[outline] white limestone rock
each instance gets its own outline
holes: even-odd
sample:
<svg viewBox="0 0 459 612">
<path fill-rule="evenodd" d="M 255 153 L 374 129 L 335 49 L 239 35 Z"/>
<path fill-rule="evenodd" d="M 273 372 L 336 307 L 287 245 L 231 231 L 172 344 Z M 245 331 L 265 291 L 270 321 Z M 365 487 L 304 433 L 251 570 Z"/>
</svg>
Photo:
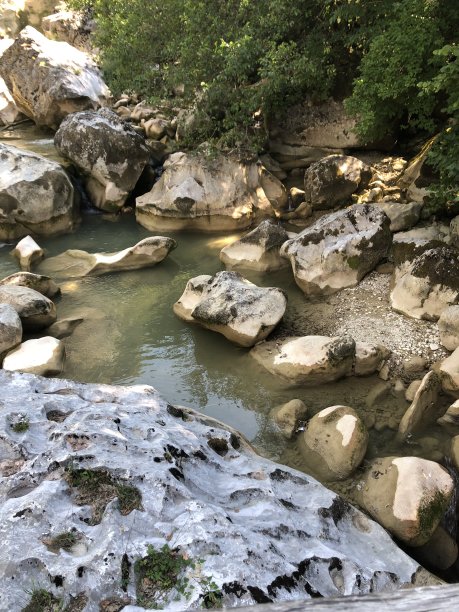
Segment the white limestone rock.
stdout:
<svg viewBox="0 0 459 612">
<path fill-rule="evenodd" d="M 443 416 L 445 409 L 439 402 L 439 394 L 441 391 L 441 383 L 439 377 L 434 371 L 430 371 L 423 379 L 416 392 L 412 402 L 402 418 L 398 430 L 401 437 L 404 438 L 412 434 L 422 430 L 435 423 L 437 419 Z"/>
<path fill-rule="evenodd" d="M 264 272 L 268 272 L 288 267 L 288 263 L 284 258 L 280 257 L 279 252 L 281 245 L 288 240 L 289 236 L 283 227 L 269 220 L 265 220 L 253 230 L 238 240 L 223 248 L 220 253 L 220 259 L 228 269 L 252 269 Z"/>
<path fill-rule="evenodd" d="M 459 305 L 453 305 L 444 309 L 441 313 L 438 322 L 438 326 L 440 334 L 440 342 L 447 350 L 454 351 L 459 345 Z"/>
<path fill-rule="evenodd" d="M 444 310 L 449 306 L 456 303 L 459 299 L 459 256 L 457 250 L 451 247 L 444 246 L 430 249 L 418 256 L 409 264 L 401 266 L 395 273 L 395 283 L 390 295 L 391 306 L 396 311 L 416 319 L 438 320 Z"/>
<path fill-rule="evenodd" d="M 0 281 L 0 286 L 7 285 L 21 286 L 33 289 L 47 297 L 50 298 L 60 295 L 61 291 L 57 284 L 53 280 L 47 276 L 22 271 L 8 276 L 1 280 Z"/>
<path fill-rule="evenodd" d="M 11 240 L 25 236 L 32 232 L 39 235 L 50 235 L 72 231 L 76 220 L 76 212 L 74 208 L 74 192 L 72 184 L 62 166 L 39 155 L 0 143 L 0 239 Z"/>
<path fill-rule="evenodd" d="M 256 164 L 245 164 L 228 157 L 220 156 L 216 159 L 211 159 L 201 155 L 191 155 L 180 152 L 171 155 L 165 162 L 163 174 L 150 191 L 136 199 L 136 218 L 139 223 L 151 231 L 170 231 L 188 229 L 204 231 L 222 231 L 247 229 L 252 223 L 256 215 L 275 216 L 274 208 L 275 202 L 271 203 L 260 182 L 261 167 Z"/>
<path fill-rule="evenodd" d="M 56 320 L 56 309 L 54 303 L 46 297 L 38 292 L 27 287 L 8 285 L 4 285 L 0 287 L 0 303 L 10 304 L 17 312 L 22 322 L 24 329 L 41 329 L 50 325 Z"/>
<path fill-rule="evenodd" d="M 19 344 L 22 339 L 22 323 L 16 311 L 11 305 L 4 303 L 0 303 L 0 365 L 1 363 L 1 359 L 4 354 Z"/>
<path fill-rule="evenodd" d="M 41 338 L 29 340 L 23 343 L 17 348 L 9 352 L 4 359 L 3 366 L 4 370 L 35 374 L 45 376 L 53 376 L 61 373 L 63 369 L 65 357 L 65 353 L 64 344 L 59 340 L 50 336 L 46 336 Z"/>
<path fill-rule="evenodd" d="M 90 253 L 80 250 L 70 249 L 61 254 L 46 260 L 41 267 L 42 271 L 63 277 L 81 277 L 90 275 L 94 276 L 109 273 L 139 269 L 152 266 L 164 260 L 167 256 L 177 245 L 173 239 L 160 236 L 152 236 L 144 239 L 132 247 L 113 253 Z"/>
<path fill-rule="evenodd" d="M 72 114 L 63 120 L 54 138 L 55 146 L 61 155 L 71 160 L 84 174 L 86 188 L 93 204 L 102 210 L 116 212 L 124 205 L 129 194 L 134 188 L 149 160 L 150 154 L 144 140 L 130 125 L 119 118 L 117 114 L 107 108 L 99 111 L 89 110 Z"/>
<path fill-rule="evenodd" d="M 322 410 L 310 419 L 302 436 L 300 449 L 307 458 L 315 473 L 320 477 L 328 481 L 345 479 L 351 475 L 362 462 L 366 452 L 368 443 L 368 432 L 364 424 L 358 415 L 352 408 L 345 406 L 333 406 Z"/>
<path fill-rule="evenodd" d="M 0 497 L 0 562 L 5 569 L 0 576 L 0 599 L 3 610 L 20 610 L 28 603 L 27 593 L 42 585 L 68 606 L 71 597 L 83 591 L 87 597 L 86 612 L 98 612 L 101 600 L 116 597 L 136 602 L 135 562 L 146 554 L 148 544 L 158 549 L 167 544 L 199 563 L 200 576 L 211 578 L 223 594 L 222 605 L 228 607 L 251 605 L 264 596 L 276 602 L 318 595 L 327 596 L 379 592 L 403 586 L 416 586 L 422 573 L 432 585 L 436 580 L 396 546 L 384 529 L 311 477 L 258 456 L 237 432 L 206 416 L 185 408 L 168 405 L 153 388 L 89 385 L 0 371 L 0 435 L 2 442 Z M 122 513 L 116 493 L 103 502 L 96 525 L 92 507 L 81 504 L 74 488 L 65 481 L 65 469 L 101 471 L 125 487 L 136 487 L 141 497 L 141 508 Z M 177 611 L 201 606 L 202 585 L 193 581 L 189 600 L 172 590 L 166 594 L 163 609 Z M 51 552 L 43 541 L 71 530 L 78 536 L 78 546 L 70 551 Z M 27 432 L 15 433 L 10 426 L 19 416 L 30 423 Z M 129 568 L 123 585 L 120 578 L 122 560 Z M 62 587 L 49 580 L 53 576 L 62 576 Z M 280 586 L 280 577 L 288 578 L 289 590 Z M 185 570 L 188 579 L 195 575 L 191 566 Z"/>
<path fill-rule="evenodd" d="M 411 546 L 420 546 L 428 541 L 435 531 L 447 508 L 454 489 L 453 480 L 446 470 L 437 463 L 417 457 L 388 457 L 374 460 L 369 466 L 361 487 L 360 499 L 367 512 L 396 537 Z"/>
<path fill-rule="evenodd" d="M 305 201 L 311 203 L 314 209 L 330 209 L 340 204 L 348 204 L 352 194 L 359 189 L 366 187 L 371 178 L 373 173 L 372 169 L 363 162 L 355 157 L 335 154 L 326 157 L 310 165 L 306 170 L 304 180 Z"/>
<path fill-rule="evenodd" d="M 17 121 L 21 114 L 11 94 L 6 85 L 4 79 L 0 77 L 0 124 L 9 125 Z M 1 50 L 0 55 L 1 57 Z"/>
<path fill-rule="evenodd" d="M 304 230 L 295 238 L 284 243 L 279 253 L 290 260 L 296 282 L 305 294 L 310 296 L 331 294 L 343 288 L 354 286 L 388 254 L 392 240 L 389 228 L 389 219 L 380 209 L 371 205 L 355 205 L 346 209 L 324 216 L 310 227 Z"/>
<path fill-rule="evenodd" d="M 208 329 L 222 334 L 231 341 L 241 346 L 249 347 L 266 338 L 281 320 L 285 312 L 288 300 L 282 290 L 275 288 L 258 287 L 247 280 L 236 272 L 219 272 L 215 276 L 203 275 L 194 278 L 188 281 L 184 292 L 173 308 L 176 315 L 184 321 L 196 323 Z"/>
<path fill-rule="evenodd" d="M 32 264 L 41 260 L 44 256 L 44 252 L 34 239 L 29 235 L 20 240 L 11 253 L 14 256 L 18 258 L 22 270 L 29 271 Z"/>
<path fill-rule="evenodd" d="M 422 208 L 422 204 L 418 202 L 409 202 L 405 203 L 395 202 L 376 202 L 375 205 L 381 208 L 390 220 L 390 230 L 393 232 L 397 232 L 409 230 L 419 221 Z"/>
<path fill-rule="evenodd" d="M 364 376 L 371 375 L 381 368 L 385 361 L 390 355 L 392 352 L 382 345 L 375 345 L 364 342 L 356 342 L 356 349 L 354 370 L 353 373 L 357 376 Z"/>
<path fill-rule="evenodd" d="M 68 114 L 87 109 L 92 109 L 106 105 L 110 93 L 95 63 L 84 53 L 66 43 L 49 40 L 32 27 L 28 26 L 22 30 L 13 44 L 3 53 L 0 63 L 0 72 L 19 109 L 39 125 L 57 129 L 62 121 Z"/>
</svg>

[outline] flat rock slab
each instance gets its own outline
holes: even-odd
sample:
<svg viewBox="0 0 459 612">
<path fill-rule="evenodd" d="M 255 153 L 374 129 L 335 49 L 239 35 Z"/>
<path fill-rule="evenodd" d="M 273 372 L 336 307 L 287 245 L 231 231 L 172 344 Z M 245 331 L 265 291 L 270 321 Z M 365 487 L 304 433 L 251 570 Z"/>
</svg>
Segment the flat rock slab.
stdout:
<svg viewBox="0 0 459 612">
<path fill-rule="evenodd" d="M 176 248 L 177 244 L 172 238 L 157 236 L 144 239 L 132 247 L 113 253 L 97 253 L 93 254 L 80 250 L 68 250 L 58 256 L 47 259 L 42 265 L 41 270 L 61 277 L 81 277 L 90 275 L 94 276 L 114 272 L 134 270 L 152 266 L 162 261 L 168 255 L 170 251 Z"/>
<path fill-rule="evenodd" d="M 399 549 L 381 527 L 307 475 L 257 456 L 237 432 L 210 418 L 188 409 L 169 405 L 150 386 L 118 387 L 82 384 L 0 371 L 0 385 L 2 454 L 0 492 L 0 560 L 6 569 L 0 577 L 0 607 L 5 610 L 20 610 L 27 604 L 27 595 L 39 584 L 69 604 L 69 597 L 83 591 L 87 597 L 86 612 L 98 612 L 101 600 L 116 597 L 136 604 L 135 561 L 144 556 L 149 544 L 158 550 L 166 544 L 199 561 L 200 575 L 211 578 L 223 594 L 222 605 L 228 607 L 303 598 L 386 591 L 416 582 L 420 566 Z M 135 487 L 141 497 L 141 508 L 122 513 L 118 499 L 106 500 L 97 525 L 92 524 L 93 510 L 90 505 L 78 505 L 78 493 L 64 480 L 68 466 L 91 475 L 95 471 L 104 472 L 126 487 Z M 165 594 L 163 609 L 180 610 L 201 605 L 202 587 L 197 582 L 188 601 L 174 589 Z M 43 541 L 71 530 L 79 538 L 75 550 L 52 552 Z M 19 420 L 28 421 L 28 430 L 16 433 L 11 425 Z M 63 587 L 51 582 L 50 577 L 61 576 Z M 128 569 L 121 580 L 121 564 Z M 189 578 L 194 570 L 187 567 L 186 573 Z"/>
<path fill-rule="evenodd" d="M 258 287 L 247 280 L 236 272 L 219 272 L 215 276 L 203 275 L 193 278 L 188 282 L 184 292 L 173 308 L 176 315 L 185 321 L 197 323 L 206 328 L 220 333 L 233 342 L 241 346 L 249 347 L 266 338 L 281 320 L 285 312 L 288 300 L 282 290 L 275 288 Z"/>
</svg>

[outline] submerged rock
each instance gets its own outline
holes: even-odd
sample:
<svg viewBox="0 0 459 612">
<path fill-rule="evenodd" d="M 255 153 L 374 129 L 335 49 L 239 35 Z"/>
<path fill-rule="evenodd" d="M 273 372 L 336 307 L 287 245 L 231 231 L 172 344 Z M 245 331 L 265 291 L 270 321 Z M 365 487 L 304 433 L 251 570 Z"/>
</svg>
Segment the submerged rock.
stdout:
<svg viewBox="0 0 459 612">
<path fill-rule="evenodd" d="M 11 305 L 4 303 L 0 303 L 0 366 L 1 364 L 1 359 L 4 354 L 19 344 L 22 339 L 22 323 L 16 311 Z"/>
<path fill-rule="evenodd" d="M 255 164 L 245 164 L 231 158 L 220 156 L 215 160 L 202 156 L 185 154 L 180 152 L 170 156 L 164 165 L 164 171 L 160 179 L 149 192 L 136 199 L 136 217 L 138 222 L 151 231 L 168 231 L 188 229 L 195 229 L 203 231 L 221 231 L 243 229 L 250 227 L 257 213 L 274 216 L 274 206 L 276 202 L 271 203 L 260 182 L 260 168 Z M 271 175 L 272 181 L 278 181 Z"/>
<path fill-rule="evenodd" d="M 203 275 L 193 278 L 188 282 L 184 292 L 173 308 L 176 315 L 185 321 L 197 323 L 206 328 L 222 334 L 228 339 L 241 346 L 250 347 L 267 337 L 280 321 L 285 313 L 287 302 L 285 295 L 280 289 L 260 287 L 253 284 L 235 272 L 219 272 L 215 276 Z"/>
<path fill-rule="evenodd" d="M 70 336 L 73 332 L 84 320 L 84 318 L 68 318 L 64 319 L 60 319 L 48 327 L 46 331 L 47 335 L 55 338 L 60 339 Z"/>
<path fill-rule="evenodd" d="M 279 253 L 290 260 L 296 282 L 306 295 L 328 295 L 347 287 L 353 287 L 388 254 L 392 240 L 388 217 L 374 205 L 355 205 L 344 210 L 324 216 L 313 225 L 303 231 L 295 238 L 284 243 Z"/>
<path fill-rule="evenodd" d="M 137 600 L 135 562 L 146 556 L 149 545 L 158 551 L 166 544 L 197 563 L 203 582 L 192 580 L 197 571 L 189 565 L 184 571 L 193 586 L 188 599 L 173 588 L 162 594 L 162 608 L 186 609 L 200 606 L 210 579 L 222 595 L 221 605 L 228 607 L 249 605 L 258 602 L 385 591 L 402 586 L 417 586 L 421 572 L 419 565 L 400 550 L 382 528 L 308 475 L 257 456 L 237 431 L 191 410 L 168 405 L 153 388 L 89 385 L 0 371 L 2 482 L 0 488 L 1 562 L 8 568 L 0 577 L 1 607 L 6 610 L 20 610 L 27 600 L 24 595 L 43 583 L 65 605 L 84 588 L 88 612 L 97 612 L 102 599 Z M 53 552 L 43 543 L 72 532 L 79 543 L 75 550 Z M 17 434 L 10 425 L 19 412 L 29 428 Z M 86 481 L 108 483 L 101 487 L 83 488 Z M 423 571 L 429 585 L 436 579 Z M 60 581 L 50 582 L 49 576 L 60 576 Z"/>
<path fill-rule="evenodd" d="M 32 232 L 39 235 L 49 235 L 71 231 L 75 224 L 74 195 L 73 187 L 67 175 L 60 165 L 39 155 L 0 143 L 0 239 L 10 240 L 26 236 Z"/>
<path fill-rule="evenodd" d="M 308 459 L 308 465 L 311 465 L 315 474 L 328 481 L 345 479 L 351 475 L 361 463 L 366 453 L 368 442 L 368 431 L 358 415 L 352 408 L 345 406 L 333 406 L 322 410 L 310 419 L 302 436 L 300 448 Z"/>
<path fill-rule="evenodd" d="M 396 311 L 416 319 L 438 320 L 443 310 L 459 300 L 459 254 L 457 250 L 451 247 L 445 246 L 427 250 L 413 260 L 411 264 L 401 266 L 395 273 L 395 283 L 390 296 L 391 306 Z"/>
<path fill-rule="evenodd" d="M 47 276 L 37 274 L 29 272 L 18 272 L 6 277 L 0 281 L 0 286 L 5 285 L 10 285 L 26 287 L 34 290 L 44 295 L 49 298 L 53 298 L 61 293 L 60 289 L 54 281 Z"/>
<path fill-rule="evenodd" d="M 143 138 L 127 123 L 123 121 L 112 111 L 108 109 L 97 111 L 90 110 L 72 114 L 65 119 L 56 133 L 54 141 L 57 149 L 63 156 L 69 159 L 86 174 L 85 185 L 92 202 L 98 208 L 108 211 L 116 211 L 124 205 L 129 194 L 134 188 L 141 174 L 149 160 L 150 154 Z"/>
<path fill-rule="evenodd" d="M 326 157 L 310 165 L 305 174 L 304 181 L 305 201 L 311 203 L 314 209 L 330 209 L 339 204 L 344 204 L 348 203 L 352 194 L 359 189 L 366 187 L 372 176 L 372 169 L 356 157 L 335 154 Z"/>
<path fill-rule="evenodd" d="M 255 269 L 264 272 L 272 271 L 288 267 L 288 263 L 284 258 L 280 257 L 279 252 L 281 245 L 288 240 L 289 236 L 283 227 L 269 220 L 265 220 L 260 225 L 240 239 L 223 248 L 220 253 L 220 260 L 224 263 L 227 268 Z"/>
<path fill-rule="evenodd" d="M 361 487 L 361 500 L 365 509 L 389 531 L 404 542 L 412 546 L 419 546 L 426 543 L 435 531 L 447 508 L 454 488 L 453 480 L 446 470 L 437 463 L 417 457 L 387 457 L 372 461 Z"/>
<path fill-rule="evenodd" d="M 66 43 L 49 40 L 32 27 L 28 26 L 20 32 L 17 39 L 3 54 L 0 60 L 0 74 L 12 94 L 19 109 L 39 125 L 57 129 L 62 121 L 68 114 L 105 105 L 110 95 L 97 67 L 87 55 Z"/>
<path fill-rule="evenodd" d="M 56 320 L 56 309 L 54 303 L 46 297 L 38 292 L 27 287 L 8 285 L 4 285 L 0 287 L 0 303 L 10 304 L 17 312 L 22 322 L 24 329 L 41 329 L 50 325 Z"/>
<path fill-rule="evenodd" d="M 47 336 L 38 339 L 34 339 L 24 342 L 17 348 L 9 352 L 5 358 L 3 364 L 4 369 L 10 371 L 15 371 L 48 376 L 56 375 L 62 373 L 65 356 L 65 351 L 63 343 L 59 339 Z"/>
<path fill-rule="evenodd" d="M 21 268 L 26 271 L 30 270 L 32 263 L 40 261 L 44 256 L 44 252 L 31 236 L 26 236 L 20 241 L 12 251 L 12 255 L 18 258 Z"/>
<path fill-rule="evenodd" d="M 286 403 L 273 409 L 271 415 L 274 422 L 280 431 L 287 439 L 291 439 L 294 435 L 299 425 L 307 419 L 308 413 L 308 409 L 304 403 L 304 402 L 298 399 L 293 399 Z"/>
<path fill-rule="evenodd" d="M 58 256 L 47 259 L 41 268 L 59 276 L 72 277 L 78 277 L 92 275 L 101 275 L 107 273 L 139 269 L 155 265 L 163 260 L 177 246 L 175 241 L 167 237 L 158 236 L 145 238 L 134 246 L 115 253 L 97 253 L 93 254 L 80 250 L 68 250 Z"/>
</svg>

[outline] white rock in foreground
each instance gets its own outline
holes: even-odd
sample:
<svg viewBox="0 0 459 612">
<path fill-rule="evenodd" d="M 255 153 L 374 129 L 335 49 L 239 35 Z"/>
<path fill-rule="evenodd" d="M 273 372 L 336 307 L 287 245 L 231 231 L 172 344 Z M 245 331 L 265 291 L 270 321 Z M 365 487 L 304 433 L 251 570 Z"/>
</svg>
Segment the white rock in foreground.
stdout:
<svg viewBox="0 0 459 612">
<path fill-rule="evenodd" d="M 404 542 L 412 546 L 419 546 L 427 542 L 436 529 L 446 510 L 454 489 L 454 483 L 448 472 L 437 463 L 417 457 L 388 457 L 374 460 L 369 467 L 362 485 L 361 498 L 364 508 L 389 531 Z"/>
<path fill-rule="evenodd" d="M 18 258 L 21 268 L 26 271 L 30 270 L 32 263 L 39 261 L 44 257 L 44 252 L 41 248 L 31 236 L 27 236 L 20 240 L 11 253 L 14 256 Z"/>
<path fill-rule="evenodd" d="M 285 312 L 287 304 L 287 299 L 285 295 L 280 289 L 260 287 L 253 284 L 235 272 L 219 272 L 215 276 L 203 275 L 194 278 L 188 281 L 184 292 L 173 308 L 176 315 L 187 322 L 195 322 L 208 329 L 220 333 L 233 342 L 241 346 L 249 347 L 266 338 L 281 320 Z"/>
<path fill-rule="evenodd" d="M 107 273 L 139 269 L 155 265 L 163 260 L 177 246 L 174 240 L 168 237 L 157 236 L 145 238 L 135 245 L 115 253 L 96 253 L 92 254 L 81 250 L 68 250 L 58 256 L 47 259 L 41 269 L 50 273 L 68 277 L 78 277 L 92 275 L 101 275 Z"/>
<path fill-rule="evenodd" d="M 105 105 L 110 93 L 102 78 L 99 70 L 89 56 L 66 43 L 49 40 L 32 27 L 28 26 L 20 32 L 17 39 L 2 55 L 0 65 L 0 76 L 4 78 L 6 85 L 12 94 L 19 109 L 39 125 L 57 129 L 64 117 L 71 113 Z"/>
<path fill-rule="evenodd" d="M 65 351 L 63 343 L 54 337 L 46 336 L 41 338 L 29 340 L 23 343 L 17 348 L 9 352 L 5 358 L 3 364 L 4 370 L 22 372 L 47 376 L 56 375 L 62 373 L 65 356 Z"/>
<path fill-rule="evenodd" d="M 73 186 L 63 168 L 58 164 L 39 155 L 0 143 L 0 239 L 10 240 L 31 234 L 48 235 L 67 232 L 73 229 L 75 219 Z"/>
<path fill-rule="evenodd" d="M 237 432 L 210 418 L 189 410 L 168 405 L 151 387 L 113 387 L 52 380 L 0 371 L 0 385 L 2 454 L 0 492 L 0 563 L 6 570 L 0 574 L 0 607 L 5 610 L 20 610 L 27 604 L 27 595 L 39 585 L 67 603 L 81 591 L 87 598 L 85 612 L 98 612 L 101 600 L 118 597 L 136 604 L 135 561 L 145 555 L 148 544 L 159 550 L 165 543 L 199 562 L 200 574 L 213 580 L 223 595 L 222 606 L 245 606 L 259 601 L 303 599 L 313 595 L 331 596 L 383 591 L 416 584 L 421 571 L 417 563 L 400 550 L 381 527 L 307 475 L 257 456 Z M 141 495 L 141 508 L 122 513 L 116 494 L 102 505 L 99 524 L 92 524 L 93 510 L 89 505 L 78 505 L 78 494 L 64 481 L 65 468 L 102 471 L 126 487 L 135 487 Z M 194 581 L 189 601 L 173 590 L 166 594 L 163 609 L 178 610 L 200 606 L 203 587 Z M 71 530 L 79 540 L 74 552 L 51 552 L 43 541 Z M 30 423 L 27 432 L 15 433 L 10 425 L 20 417 Z M 122 590 L 121 571 L 122 561 L 127 569 Z M 56 586 L 55 576 L 62 576 L 62 586 Z M 435 578 L 427 574 L 427 583 L 435 583 Z M 192 568 L 185 571 L 191 578 Z"/>
<path fill-rule="evenodd" d="M 369 205 L 355 205 L 346 209 L 324 216 L 310 227 L 304 230 L 295 238 L 284 243 L 279 253 L 290 260 L 296 283 L 306 295 L 328 295 L 347 287 L 353 287 L 388 254 L 392 240 L 388 217 L 377 207 Z"/>
</svg>

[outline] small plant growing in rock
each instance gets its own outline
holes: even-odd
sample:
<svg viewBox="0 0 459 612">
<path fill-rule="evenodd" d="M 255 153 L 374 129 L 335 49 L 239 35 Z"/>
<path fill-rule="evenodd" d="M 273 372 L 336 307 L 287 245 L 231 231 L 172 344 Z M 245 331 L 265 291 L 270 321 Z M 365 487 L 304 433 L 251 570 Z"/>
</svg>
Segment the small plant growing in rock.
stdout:
<svg viewBox="0 0 459 612">
<path fill-rule="evenodd" d="M 57 598 L 50 592 L 45 589 L 35 589 L 30 594 L 30 602 L 23 608 L 21 612 L 59 612 L 63 609 L 61 600 Z"/>
<path fill-rule="evenodd" d="M 24 416 L 22 417 L 21 417 L 15 422 L 11 425 L 12 430 L 16 433 L 22 433 L 28 430 L 29 428 L 30 423 L 28 417 Z"/>
<path fill-rule="evenodd" d="M 57 552 L 61 549 L 69 552 L 72 548 L 78 541 L 78 536 L 73 532 L 69 531 L 67 532 L 63 532 L 59 534 L 52 538 L 48 539 L 44 542 L 52 552 Z"/>
</svg>

